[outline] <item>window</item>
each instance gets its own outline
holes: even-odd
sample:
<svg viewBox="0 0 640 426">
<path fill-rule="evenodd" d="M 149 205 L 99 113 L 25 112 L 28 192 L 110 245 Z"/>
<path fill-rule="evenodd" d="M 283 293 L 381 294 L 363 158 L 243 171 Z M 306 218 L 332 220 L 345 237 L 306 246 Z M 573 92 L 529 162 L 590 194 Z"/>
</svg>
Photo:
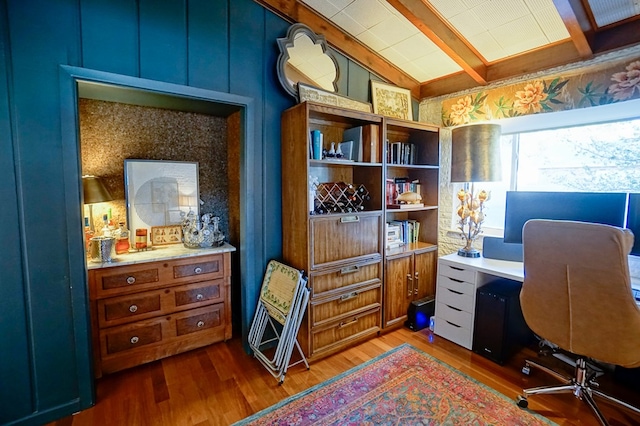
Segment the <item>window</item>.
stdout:
<svg viewBox="0 0 640 426">
<path fill-rule="evenodd" d="M 539 191 L 582 191 L 605 192 L 640 192 L 640 168 L 636 167 L 640 160 L 640 117 L 613 122 L 566 127 L 547 130 L 521 132 L 503 135 L 501 141 L 503 176 L 502 182 L 476 184 L 476 186 L 491 192 L 491 197 L 487 205 L 483 227 L 485 235 L 501 235 L 504 222 L 504 210 L 506 190 Z M 457 218 L 454 206 L 452 221 L 452 229 L 456 229 Z M 455 186 L 453 190 L 458 191 L 459 186 Z"/>
</svg>

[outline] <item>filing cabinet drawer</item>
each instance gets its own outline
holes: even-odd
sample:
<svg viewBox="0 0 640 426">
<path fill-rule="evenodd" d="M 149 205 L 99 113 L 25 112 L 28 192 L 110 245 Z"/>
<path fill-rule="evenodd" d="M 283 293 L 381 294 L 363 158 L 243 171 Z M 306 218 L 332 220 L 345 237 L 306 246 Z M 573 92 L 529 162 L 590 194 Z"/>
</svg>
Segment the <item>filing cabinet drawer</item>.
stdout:
<svg viewBox="0 0 640 426">
<path fill-rule="evenodd" d="M 445 282 L 442 286 L 443 277 L 439 276 L 438 279 L 438 285 L 436 295 L 436 301 L 439 303 L 444 303 L 453 307 L 469 312 L 474 312 L 474 287 L 468 283 L 461 283 L 453 281 L 445 281 L 449 278 L 444 277 Z"/>
<path fill-rule="evenodd" d="M 381 305 L 382 289 L 381 283 L 379 280 L 373 284 L 355 288 L 344 293 L 336 295 L 332 297 L 312 300 L 310 308 L 310 313 L 312 326 L 319 326 L 329 321 L 335 321 L 344 317 L 357 314 L 375 308 L 379 309 Z"/>
<path fill-rule="evenodd" d="M 472 333 L 470 329 L 462 327 L 456 324 L 440 318 L 436 317 L 435 330 L 436 334 L 470 350 L 472 345 Z"/>
<path fill-rule="evenodd" d="M 381 271 L 382 265 L 380 260 L 373 260 L 375 261 L 362 262 L 342 267 L 319 273 L 312 273 L 310 277 L 311 294 L 311 298 L 322 296 L 325 293 L 335 291 L 342 291 L 342 289 L 350 286 L 375 281 L 381 282 Z"/>
<path fill-rule="evenodd" d="M 451 265 L 440 261 L 438 273 L 439 274 L 459 281 L 463 281 L 472 283 L 475 282 L 475 272 L 474 270 Z"/>
<path fill-rule="evenodd" d="M 451 306 L 444 303 L 436 303 L 435 313 L 436 317 L 450 322 L 464 328 L 471 329 L 473 320 L 473 315 L 469 312 L 457 309 Z"/>
<path fill-rule="evenodd" d="M 351 215 L 331 215 L 327 217 L 317 217 L 312 219 L 310 223 L 311 230 L 311 268 L 313 269 L 341 262 L 354 261 L 365 258 L 377 257 L 381 258 L 381 252 L 382 248 L 380 235 L 382 223 L 382 218 L 381 214 L 360 213 Z"/>
<path fill-rule="evenodd" d="M 377 309 L 359 314 L 350 316 L 322 327 L 318 327 L 312 330 L 313 348 L 312 356 L 318 356 L 323 353 L 332 352 L 336 351 L 341 348 L 346 344 L 362 339 L 367 338 L 381 330 L 381 313 L 379 307 Z"/>
</svg>

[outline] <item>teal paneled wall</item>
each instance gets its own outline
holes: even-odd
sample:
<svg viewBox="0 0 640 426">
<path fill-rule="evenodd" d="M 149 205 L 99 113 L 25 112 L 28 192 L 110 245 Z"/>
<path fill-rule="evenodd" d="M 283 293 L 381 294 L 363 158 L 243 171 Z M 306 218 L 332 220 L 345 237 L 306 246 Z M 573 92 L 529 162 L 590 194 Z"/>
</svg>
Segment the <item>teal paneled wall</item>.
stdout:
<svg viewBox="0 0 640 426">
<path fill-rule="evenodd" d="M 279 85 L 275 68 L 278 52 L 276 39 L 285 36 L 289 24 L 251 0 L 1 0 L 0 5 L 0 223 L 0 237 L 5 244 L 0 259 L 2 296 L 0 305 L 0 423 L 41 424 L 90 406 L 93 402 L 90 342 L 81 222 L 79 164 L 75 142 L 64 138 L 62 129 L 73 125 L 60 119 L 69 115 L 68 106 L 60 97 L 64 65 L 233 94 L 253 99 L 251 134 L 246 136 L 255 159 L 242 188 L 255 199 L 252 233 L 244 235 L 239 248 L 249 261 L 242 268 L 244 287 L 233 296 L 244 334 L 252 317 L 263 271 L 268 260 L 281 256 L 280 114 L 295 102 Z M 368 99 L 370 72 L 337 53 L 341 66 L 340 93 L 364 100 Z"/>
</svg>

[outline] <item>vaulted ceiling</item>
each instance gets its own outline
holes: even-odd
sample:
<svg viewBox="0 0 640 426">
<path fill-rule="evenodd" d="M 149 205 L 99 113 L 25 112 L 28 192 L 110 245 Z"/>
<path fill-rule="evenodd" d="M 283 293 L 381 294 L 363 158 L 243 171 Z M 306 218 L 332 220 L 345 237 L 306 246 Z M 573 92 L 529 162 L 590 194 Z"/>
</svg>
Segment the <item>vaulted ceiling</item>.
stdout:
<svg viewBox="0 0 640 426">
<path fill-rule="evenodd" d="M 442 95 L 550 68 L 588 59 L 600 54 L 640 43 L 640 0 L 255 0 L 276 13 L 293 22 L 303 23 L 326 38 L 330 45 L 395 85 L 409 89 L 417 99 Z"/>
</svg>

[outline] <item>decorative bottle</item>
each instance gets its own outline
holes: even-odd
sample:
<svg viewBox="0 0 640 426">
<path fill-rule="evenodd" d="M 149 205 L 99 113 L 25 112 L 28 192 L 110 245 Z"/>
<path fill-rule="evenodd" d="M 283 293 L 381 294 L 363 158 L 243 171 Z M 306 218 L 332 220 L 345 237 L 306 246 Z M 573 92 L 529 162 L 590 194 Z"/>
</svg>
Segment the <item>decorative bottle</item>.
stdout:
<svg viewBox="0 0 640 426">
<path fill-rule="evenodd" d="M 119 222 L 119 228 L 118 235 L 115 248 L 117 254 L 123 254 L 128 252 L 130 248 L 130 242 L 129 240 L 130 234 L 129 230 L 125 227 L 125 222 Z"/>
</svg>

